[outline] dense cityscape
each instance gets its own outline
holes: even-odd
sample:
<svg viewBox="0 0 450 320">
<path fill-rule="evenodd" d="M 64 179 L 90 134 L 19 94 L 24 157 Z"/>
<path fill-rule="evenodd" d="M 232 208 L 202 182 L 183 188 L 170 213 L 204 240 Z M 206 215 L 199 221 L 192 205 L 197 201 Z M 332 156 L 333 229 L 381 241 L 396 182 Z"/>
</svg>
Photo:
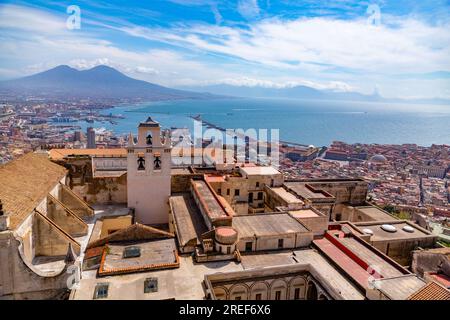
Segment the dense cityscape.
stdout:
<svg viewBox="0 0 450 320">
<path fill-rule="evenodd" d="M 0 300 L 54 300 L 103 301 L 92 310 L 70 306 L 70 312 L 104 318 L 140 308 L 119 306 L 115 300 L 148 300 L 142 312 L 162 310 L 165 318 L 279 318 L 282 311 L 301 316 L 310 304 L 313 316 L 367 316 L 373 306 L 378 316 L 392 315 L 385 307 L 393 300 L 406 302 L 399 309 L 402 318 L 409 318 L 415 307 L 438 312 L 431 317 L 444 316 L 450 300 L 450 32 L 449 1 L 330 1 L 199 0 L 129 1 L 80 1 L 70 5 L 49 0 L 0 2 Z M 360 300 L 361 312 L 354 308 L 326 308 L 327 301 Z M 443 303 L 430 308 L 418 301 Z M 42 314 L 62 315 L 52 308 Z M 6 302 L 2 310 L 12 310 L 12 304 Z M 380 307 L 367 301 L 384 301 Z"/>
<path fill-rule="evenodd" d="M 359 177 L 369 182 L 369 197 L 373 203 L 400 217 L 410 219 L 419 217 L 432 229 L 435 225 L 437 232 L 443 232 L 440 225 L 447 225 L 450 214 L 450 145 L 419 146 L 414 144 L 392 145 L 370 144 L 350 144 L 335 140 L 330 146 L 321 147 L 282 144 L 280 150 L 280 169 L 286 179 L 319 179 L 324 178 L 349 179 Z M 129 138 L 125 135 L 116 136 L 113 131 L 89 126 L 87 130 L 82 130 L 78 124 L 70 124 L 74 122 L 85 122 L 89 125 L 94 122 L 115 124 L 123 115 L 102 114 L 103 109 L 111 108 L 111 103 L 107 104 L 102 101 L 93 101 L 50 102 L 28 99 L 18 102 L 0 105 L 0 163 L 4 164 L 28 152 L 42 149 L 47 150 L 54 148 L 76 149 L 91 148 L 125 148 Z M 448 236 L 443 234 L 443 238 L 448 240 Z"/>
</svg>

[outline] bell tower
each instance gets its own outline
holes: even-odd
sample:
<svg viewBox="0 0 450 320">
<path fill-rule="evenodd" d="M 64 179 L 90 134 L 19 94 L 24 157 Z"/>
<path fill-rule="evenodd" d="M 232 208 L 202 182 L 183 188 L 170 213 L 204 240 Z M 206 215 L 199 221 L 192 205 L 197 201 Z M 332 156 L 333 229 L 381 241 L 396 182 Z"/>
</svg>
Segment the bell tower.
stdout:
<svg viewBox="0 0 450 320">
<path fill-rule="evenodd" d="M 159 123 L 148 117 L 147 121 L 139 123 L 138 130 L 137 144 L 134 143 L 134 139 L 131 133 L 129 139 L 127 150 L 128 154 L 127 159 L 127 189 L 128 207 L 135 209 L 135 221 L 144 224 L 164 224 L 168 223 L 169 217 L 169 211 L 168 200 L 171 194 L 171 143 L 168 131 L 161 137 L 161 129 Z"/>
</svg>

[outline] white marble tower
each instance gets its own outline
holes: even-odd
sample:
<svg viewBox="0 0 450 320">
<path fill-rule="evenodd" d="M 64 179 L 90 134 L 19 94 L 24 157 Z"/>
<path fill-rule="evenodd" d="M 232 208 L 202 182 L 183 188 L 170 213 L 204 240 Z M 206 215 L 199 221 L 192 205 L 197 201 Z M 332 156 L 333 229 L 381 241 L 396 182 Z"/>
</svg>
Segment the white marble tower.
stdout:
<svg viewBox="0 0 450 320">
<path fill-rule="evenodd" d="M 132 134 L 130 134 L 128 146 L 127 169 L 127 187 L 128 207 L 135 209 L 135 217 L 136 222 L 144 224 L 164 224 L 168 223 L 169 213 L 168 199 L 171 193 L 171 144 L 169 134 L 161 135 L 161 129 L 159 123 L 152 120 L 150 116 L 145 122 L 141 122 L 138 127 L 138 136 L 136 145 L 134 143 Z"/>
</svg>

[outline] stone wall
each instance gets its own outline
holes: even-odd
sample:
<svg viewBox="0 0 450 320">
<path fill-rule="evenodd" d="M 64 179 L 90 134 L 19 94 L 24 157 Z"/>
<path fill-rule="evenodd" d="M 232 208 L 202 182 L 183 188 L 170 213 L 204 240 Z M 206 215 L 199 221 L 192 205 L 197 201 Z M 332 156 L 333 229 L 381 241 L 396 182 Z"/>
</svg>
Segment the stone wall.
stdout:
<svg viewBox="0 0 450 320">
<path fill-rule="evenodd" d="M 57 257 L 65 256 L 68 251 L 69 244 L 73 245 L 76 252 L 78 255 L 80 252 L 80 247 L 74 241 L 69 239 L 67 235 L 57 227 L 49 222 L 45 217 L 37 213 L 33 214 L 33 225 L 32 230 L 33 234 L 33 238 L 37 240 L 34 246 L 35 250 L 35 257 L 42 256 L 53 256 Z"/>
<path fill-rule="evenodd" d="M 77 215 L 72 212 L 56 199 L 48 195 L 47 200 L 47 217 L 73 237 L 76 237 L 86 235 L 88 231 L 88 227 L 86 223 L 81 220 Z"/>
<path fill-rule="evenodd" d="M 309 272 L 305 271 L 294 274 L 273 274 L 263 277 L 259 277 L 260 269 L 252 273 L 243 273 L 243 278 L 230 282 L 222 282 L 213 283 L 214 298 L 220 300 L 326 300 L 331 299 L 325 291 L 311 275 Z"/>
<path fill-rule="evenodd" d="M 64 205 L 81 218 L 94 215 L 94 210 L 86 204 L 82 198 L 71 190 L 67 186 L 63 185 L 60 191 L 60 196 L 59 200 L 64 203 Z"/>
<path fill-rule="evenodd" d="M 85 201 L 90 204 L 127 204 L 127 178 L 126 174 L 125 174 L 118 178 L 94 178 L 91 182 L 81 185 L 76 185 L 71 189 Z"/>
<path fill-rule="evenodd" d="M 303 233 L 293 233 L 280 235 L 270 236 L 258 236 L 257 238 L 253 237 L 239 238 L 236 248 L 242 252 L 246 252 L 246 242 L 252 242 L 252 251 L 262 251 L 271 250 L 290 249 L 304 247 L 306 247 L 310 245 L 313 239 L 313 235 L 312 232 L 307 232 Z M 283 239 L 283 246 L 281 249 L 278 245 L 280 239 Z"/>
<path fill-rule="evenodd" d="M 343 180 L 334 182 L 330 181 L 318 182 L 312 181 L 307 183 L 311 184 L 315 188 L 323 190 L 329 193 L 335 197 L 337 204 L 342 203 L 348 203 L 354 205 L 360 205 L 365 203 L 367 195 L 368 189 L 368 183 L 364 181 L 356 180 L 347 181 Z"/>
<path fill-rule="evenodd" d="M 14 237 L 12 232 L 1 232 L 0 237 L 0 269 L 0 299 L 56 299 L 60 298 L 68 291 L 67 284 L 68 279 L 71 275 L 65 268 L 62 272 L 54 276 L 47 277 L 43 277 L 37 274 L 27 267 L 19 253 L 19 242 Z"/>
<path fill-rule="evenodd" d="M 438 272 L 450 277 L 450 248 L 438 248 L 440 249 L 422 250 L 417 250 L 413 251 L 412 256 L 412 261 L 411 268 L 413 272 L 417 274 L 422 278 L 426 272 L 438 273 Z"/>
<path fill-rule="evenodd" d="M 412 239 L 402 239 L 399 241 L 387 241 L 389 240 L 381 241 L 369 241 L 373 246 L 381 251 L 403 266 L 407 266 L 411 265 L 412 259 L 412 252 L 419 247 L 424 248 L 430 248 L 434 247 L 436 239 L 432 237 L 426 237 L 428 238 Z"/>
<path fill-rule="evenodd" d="M 190 192 L 190 180 L 193 179 L 201 179 L 203 176 L 203 174 L 173 174 L 171 177 L 171 192 L 174 193 Z"/>
</svg>

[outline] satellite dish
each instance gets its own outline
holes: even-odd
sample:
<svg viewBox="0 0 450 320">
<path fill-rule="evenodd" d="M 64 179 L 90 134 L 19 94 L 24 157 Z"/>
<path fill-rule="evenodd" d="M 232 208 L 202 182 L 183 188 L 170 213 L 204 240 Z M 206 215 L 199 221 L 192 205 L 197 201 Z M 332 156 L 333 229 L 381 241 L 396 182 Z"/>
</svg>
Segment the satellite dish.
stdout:
<svg viewBox="0 0 450 320">
<path fill-rule="evenodd" d="M 368 234 L 373 235 L 373 231 L 370 229 L 366 228 L 362 230 L 364 233 Z"/>
<path fill-rule="evenodd" d="M 394 225 L 386 224 L 384 224 L 380 227 L 384 230 L 388 232 L 389 232 L 393 233 L 397 231 L 396 227 L 392 226 Z"/>
</svg>

